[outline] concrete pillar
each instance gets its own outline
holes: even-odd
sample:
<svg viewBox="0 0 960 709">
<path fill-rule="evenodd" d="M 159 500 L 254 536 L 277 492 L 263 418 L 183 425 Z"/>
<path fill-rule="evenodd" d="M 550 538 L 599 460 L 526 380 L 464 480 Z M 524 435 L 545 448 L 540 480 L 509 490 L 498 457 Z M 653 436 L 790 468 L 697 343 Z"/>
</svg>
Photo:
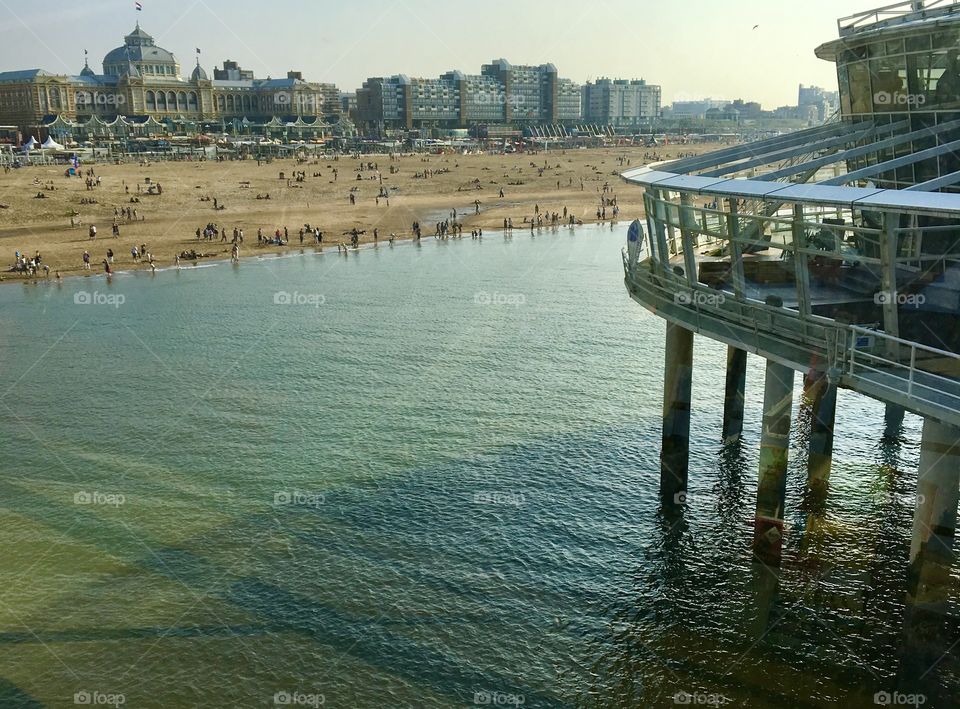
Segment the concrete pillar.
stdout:
<svg viewBox="0 0 960 709">
<path fill-rule="evenodd" d="M 764 400 L 763 427 L 761 443 L 757 505 L 755 523 L 754 552 L 758 560 L 769 565 L 779 565 L 782 541 L 789 439 L 791 423 L 794 376 L 794 370 L 768 359 L 766 370 Z"/>
<path fill-rule="evenodd" d="M 687 490 L 689 451 L 690 414 L 693 356 L 693 332 L 677 325 L 667 322 L 665 356 L 662 447 L 661 452 L 661 497 L 668 504 L 679 500 L 678 494 Z"/>
<path fill-rule="evenodd" d="M 932 609 L 945 609 L 951 589 L 950 574 L 955 552 L 953 547 L 957 521 L 957 508 L 960 497 L 960 429 L 926 418 L 923 427 L 917 489 L 917 503 L 915 511 L 908 575 L 908 602 L 912 605 Z"/>
<path fill-rule="evenodd" d="M 885 407 L 883 439 L 888 440 L 893 440 L 898 438 L 901 430 L 905 414 L 905 409 L 901 406 L 891 403 L 887 403 Z"/>
<path fill-rule="evenodd" d="M 747 351 L 728 345 L 723 421 L 723 440 L 724 444 L 732 443 L 740 440 L 743 428 L 744 403 L 747 355 Z"/>
<path fill-rule="evenodd" d="M 832 465 L 832 460 L 837 391 L 837 386 L 829 381 L 823 374 L 809 390 L 811 405 L 811 423 L 808 447 L 808 466 L 807 493 L 809 500 L 819 505 L 825 502 Z"/>
</svg>

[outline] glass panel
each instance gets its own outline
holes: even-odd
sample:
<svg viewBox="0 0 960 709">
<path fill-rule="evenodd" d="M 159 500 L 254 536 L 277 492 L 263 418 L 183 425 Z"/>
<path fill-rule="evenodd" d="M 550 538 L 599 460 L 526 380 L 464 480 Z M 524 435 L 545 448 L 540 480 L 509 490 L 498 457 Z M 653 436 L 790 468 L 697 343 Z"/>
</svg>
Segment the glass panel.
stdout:
<svg viewBox="0 0 960 709">
<path fill-rule="evenodd" d="M 924 36 L 909 37 L 905 40 L 906 50 L 907 52 L 920 51 L 929 51 L 931 44 L 930 35 L 922 35 Z"/>
<path fill-rule="evenodd" d="M 897 112 L 909 110 L 910 96 L 907 90 L 907 74 L 905 56 L 895 56 L 869 62 L 872 85 L 872 100 L 874 110 L 878 112 L 891 111 Z"/>
<path fill-rule="evenodd" d="M 851 108 L 850 89 L 850 85 L 846 66 L 842 65 L 838 67 L 838 83 L 841 100 L 841 111 L 843 115 L 850 115 L 852 112 Z"/>
<path fill-rule="evenodd" d="M 847 69 L 849 77 L 850 90 L 851 112 L 855 114 L 860 113 L 871 113 L 873 104 L 870 87 L 870 81 L 869 70 L 865 62 L 848 64 Z"/>
</svg>

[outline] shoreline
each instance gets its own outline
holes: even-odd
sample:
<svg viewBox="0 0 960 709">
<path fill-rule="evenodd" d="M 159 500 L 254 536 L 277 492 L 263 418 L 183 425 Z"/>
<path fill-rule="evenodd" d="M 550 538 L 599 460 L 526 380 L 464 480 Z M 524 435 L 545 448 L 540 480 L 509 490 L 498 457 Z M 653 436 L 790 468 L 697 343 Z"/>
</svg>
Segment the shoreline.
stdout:
<svg viewBox="0 0 960 709">
<path fill-rule="evenodd" d="M 116 270 L 108 274 L 102 268 L 92 269 L 88 272 L 83 269 L 74 269 L 61 274 L 61 278 L 40 276 L 20 277 L 8 279 L 0 277 L 0 289 L 5 284 L 20 284 L 32 286 L 47 284 L 64 285 L 79 279 L 95 279 L 110 282 L 115 276 L 153 276 L 161 273 L 199 270 L 224 265 L 240 266 L 245 262 L 257 260 L 276 260 L 286 258 L 327 255 L 333 247 L 320 248 L 295 245 L 282 247 L 291 251 L 277 251 L 261 254 L 254 253 L 240 256 L 240 263 L 232 263 L 229 248 L 223 251 L 222 256 L 210 257 L 195 262 L 181 263 L 179 267 L 172 263 L 155 269 L 145 268 Z M 440 242 L 445 241 L 481 240 L 485 238 L 531 236 L 531 230 L 514 227 L 514 233 L 505 232 L 501 229 L 491 230 L 476 238 L 469 235 L 440 239 L 431 234 L 418 240 L 411 235 L 397 236 L 394 244 L 371 240 L 363 241 L 356 247 L 349 247 L 346 253 L 338 251 L 337 258 L 344 258 L 367 251 L 422 245 L 422 241 Z M 538 227 L 532 232 L 534 236 L 545 233 L 574 232 L 579 229 L 609 225 L 610 231 L 629 223 L 626 219 L 570 225 L 554 225 Z"/>
</svg>

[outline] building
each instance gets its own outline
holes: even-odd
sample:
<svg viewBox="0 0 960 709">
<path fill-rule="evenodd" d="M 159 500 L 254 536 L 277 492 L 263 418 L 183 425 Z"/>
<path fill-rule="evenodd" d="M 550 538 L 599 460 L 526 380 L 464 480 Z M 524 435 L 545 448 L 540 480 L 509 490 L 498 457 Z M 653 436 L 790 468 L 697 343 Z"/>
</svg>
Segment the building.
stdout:
<svg viewBox="0 0 960 709">
<path fill-rule="evenodd" d="M 370 131 L 397 129 L 445 128 L 465 128 L 479 125 L 504 123 L 517 126 L 577 122 L 581 117 L 581 87 L 573 81 L 558 76 L 555 65 L 526 66 L 512 65 L 503 58 L 482 67 L 480 75 L 467 75 L 458 71 L 448 72 L 435 79 L 413 78 L 403 75 L 368 78 L 357 93 L 357 115 L 359 123 Z"/>
<path fill-rule="evenodd" d="M 665 111 L 664 115 L 674 119 L 681 119 L 704 120 L 707 111 L 713 108 L 723 108 L 731 103 L 728 99 L 720 99 L 706 98 L 706 99 L 694 101 L 674 101 L 669 111 Z"/>
<path fill-rule="evenodd" d="M 839 92 L 825 90 L 817 86 L 806 86 L 800 83 L 798 93 L 798 108 L 803 109 L 810 106 L 816 107 L 815 120 L 824 121 L 839 109 Z M 809 111 L 799 111 L 805 117 L 810 117 Z"/>
<path fill-rule="evenodd" d="M 885 423 L 878 421 L 877 439 L 899 440 L 905 410 L 923 418 L 912 538 L 902 575 L 909 618 L 926 618 L 920 635 L 929 637 L 947 617 L 955 594 L 957 510 L 960 499 L 960 205 L 960 0 L 908 1 L 846 17 L 838 23 L 839 37 L 817 48 L 817 57 L 836 63 L 842 115 L 820 126 L 707 154 L 626 171 L 623 177 L 643 190 L 646 233 L 638 223 L 631 231 L 623 259 L 626 287 L 634 300 L 666 321 L 663 439 L 660 484 L 664 504 L 677 506 L 687 501 L 694 334 L 727 344 L 722 438 L 729 443 L 742 438 L 747 352 L 766 359 L 753 549 L 755 562 L 774 568 L 780 565 L 785 536 L 799 531 L 784 521 L 811 513 L 822 519 L 830 486 L 835 413 L 840 387 L 884 403 Z M 806 477 L 802 510 L 789 510 L 786 495 L 796 373 L 804 377 L 809 404 L 804 435 Z M 937 662 L 943 650 L 914 649 L 920 673 Z"/>
<path fill-rule="evenodd" d="M 16 125 L 25 133 L 35 133 L 57 119 L 61 125 L 79 124 L 95 119 L 106 124 L 122 117 L 125 121 L 162 123 L 170 130 L 198 130 L 202 124 L 220 124 L 226 129 L 239 127 L 243 121 L 267 123 L 274 118 L 336 119 L 341 113 L 339 92 L 334 85 L 306 82 L 299 72 L 289 72 L 284 79 L 256 79 L 251 71 L 242 70 L 236 62 L 226 61 L 211 80 L 198 61 L 188 77 L 182 76 L 180 63 L 172 53 L 156 45 L 152 37 L 137 25 L 120 46 L 108 53 L 103 60 L 103 72 L 97 75 L 87 62 L 77 76 L 55 74 L 41 69 L 0 72 L 0 123 Z"/>
<path fill-rule="evenodd" d="M 659 118 L 661 106 L 661 86 L 649 85 L 643 80 L 631 80 L 602 78 L 593 83 L 589 82 L 583 87 L 583 118 L 586 122 L 619 127 L 635 127 Z"/>
</svg>

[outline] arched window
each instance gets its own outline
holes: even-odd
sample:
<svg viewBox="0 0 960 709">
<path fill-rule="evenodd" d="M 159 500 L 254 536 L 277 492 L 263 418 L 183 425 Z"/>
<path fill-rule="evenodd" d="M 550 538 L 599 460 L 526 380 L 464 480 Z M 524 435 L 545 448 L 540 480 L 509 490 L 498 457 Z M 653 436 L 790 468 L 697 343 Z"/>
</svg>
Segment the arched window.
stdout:
<svg viewBox="0 0 960 709">
<path fill-rule="evenodd" d="M 220 112 L 226 112 L 226 101 L 224 95 L 217 95 L 217 107 Z"/>
<path fill-rule="evenodd" d="M 186 93 L 181 91 L 177 95 L 177 102 L 178 110 L 182 112 L 187 109 L 187 100 Z"/>
<path fill-rule="evenodd" d="M 156 111 L 156 94 L 152 91 L 146 91 L 146 107 L 147 111 Z"/>
<path fill-rule="evenodd" d="M 51 109 L 60 109 L 62 105 L 60 89 L 54 87 L 51 91 Z"/>
<path fill-rule="evenodd" d="M 162 91 L 156 93 L 157 106 L 157 110 L 161 112 L 165 112 L 168 110 L 167 107 L 166 94 Z"/>
<path fill-rule="evenodd" d="M 244 111 L 249 112 L 251 107 L 250 100 L 250 96 L 245 93 L 242 97 L 242 103 Z"/>
<path fill-rule="evenodd" d="M 167 93 L 167 99 L 168 111 L 173 112 L 177 111 L 177 107 L 176 94 L 171 91 Z"/>
<path fill-rule="evenodd" d="M 198 108 L 198 103 L 197 94 L 191 91 L 187 95 L 187 107 L 189 111 L 197 112 Z"/>
<path fill-rule="evenodd" d="M 231 114 L 236 112 L 235 103 L 235 97 L 232 95 L 227 95 L 227 102 L 228 110 Z"/>
</svg>

